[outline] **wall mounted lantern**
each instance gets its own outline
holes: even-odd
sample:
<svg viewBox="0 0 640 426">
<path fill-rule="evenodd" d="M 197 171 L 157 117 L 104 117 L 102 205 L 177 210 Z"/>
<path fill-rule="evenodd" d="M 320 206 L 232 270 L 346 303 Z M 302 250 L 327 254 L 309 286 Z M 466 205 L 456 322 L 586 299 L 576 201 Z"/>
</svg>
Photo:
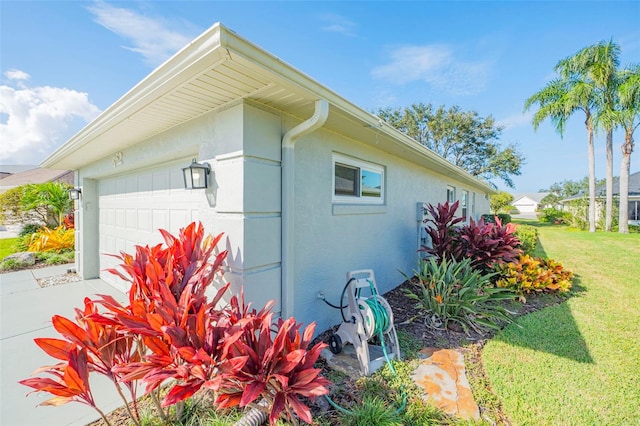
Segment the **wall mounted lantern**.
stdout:
<svg viewBox="0 0 640 426">
<path fill-rule="evenodd" d="M 69 189 L 68 190 L 69 198 L 72 200 L 79 200 L 82 192 L 80 188 L 71 188 Z"/>
<path fill-rule="evenodd" d="M 184 178 L 185 189 L 204 189 L 208 187 L 208 176 L 211 171 L 211 166 L 207 163 L 198 163 L 195 158 L 194 158 L 189 166 L 182 169 Z"/>
</svg>

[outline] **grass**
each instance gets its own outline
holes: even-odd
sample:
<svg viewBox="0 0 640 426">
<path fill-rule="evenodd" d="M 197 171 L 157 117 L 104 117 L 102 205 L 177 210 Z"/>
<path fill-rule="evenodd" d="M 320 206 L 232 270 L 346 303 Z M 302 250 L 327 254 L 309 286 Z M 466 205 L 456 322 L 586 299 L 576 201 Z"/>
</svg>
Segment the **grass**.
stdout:
<svg viewBox="0 0 640 426">
<path fill-rule="evenodd" d="M 506 412 L 514 424 L 595 425 L 627 425 L 640 423 L 640 381 L 637 376 L 640 369 L 640 264 L 640 234 L 593 233 L 574 231 L 561 227 L 541 226 L 539 230 L 542 246 L 538 249 L 575 272 L 577 277 L 574 286 L 579 293 L 566 302 L 520 318 L 517 322 L 524 327 L 508 326 L 486 345 L 483 354 L 484 365 L 494 390 L 502 402 Z"/>
<path fill-rule="evenodd" d="M 8 238 L 0 239 L 0 261 L 5 257 L 11 255 L 17 251 L 16 245 L 20 240 L 20 238 Z"/>
</svg>

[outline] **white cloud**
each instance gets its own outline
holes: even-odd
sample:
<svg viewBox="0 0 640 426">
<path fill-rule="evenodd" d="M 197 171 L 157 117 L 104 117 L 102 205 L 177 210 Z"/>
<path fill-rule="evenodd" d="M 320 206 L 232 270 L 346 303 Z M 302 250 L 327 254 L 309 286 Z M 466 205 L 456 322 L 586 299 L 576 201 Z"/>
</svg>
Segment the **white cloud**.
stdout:
<svg viewBox="0 0 640 426">
<path fill-rule="evenodd" d="M 4 73 L 6 77 L 10 80 L 18 81 L 22 81 L 30 79 L 30 75 L 23 71 L 14 69 L 10 69 Z"/>
<path fill-rule="evenodd" d="M 489 61 L 480 61 L 472 62 L 460 60 L 455 49 L 448 45 L 434 44 L 435 45 L 412 46 L 402 46 L 397 48 L 390 54 L 389 63 L 372 69 L 372 77 L 401 85 L 417 81 L 422 81 L 426 82 L 435 88 L 454 95 L 468 95 L 480 93 L 484 90 L 487 82 L 491 65 Z"/>
<path fill-rule="evenodd" d="M 87 8 L 95 17 L 96 22 L 121 37 L 129 41 L 133 46 L 123 46 L 123 48 L 141 54 L 148 65 L 155 67 L 163 62 L 189 43 L 193 38 L 193 34 L 186 34 L 196 32 L 193 25 L 183 22 L 179 23 L 181 31 L 170 29 L 171 23 L 161 19 L 157 19 L 142 15 L 132 10 L 113 6 L 102 2 L 97 2 Z"/>
<path fill-rule="evenodd" d="M 354 37 L 356 36 L 356 31 L 357 25 L 356 23 L 341 16 L 336 14 L 326 14 L 320 17 L 326 24 L 322 28 L 323 31 L 330 32 L 334 32 L 342 34 L 347 36 Z"/>
<path fill-rule="evenodd" d="M 23 83 L 29 78 L 28 74 L 18 70 L 5 71 L 5 76 L 12 80 L 18 80 L 18 88 L 7 85 L 0 85 L 0 115 L 3 119 L 0 123 L 0 139 L 2 143 L 0 154 L 0 163 L 5 164 L 35 164 L 40 162 L 66 139 L 70 124 L 75 120 L 89 121 L 99 114 L 100 110 L 88 100 L 88 94 L 69 89 L 48 86 L 28 87 Z"/>
<path fill-rule="evenodd" d="M 531 121 L 534 113 L 530 111 L 525 113 L 516 113 L 498 120 L 497 119 L 497 124 L 501 126 L 506 130 L 517 127 L 525 125 L 531 125 Z"/>
</svg>

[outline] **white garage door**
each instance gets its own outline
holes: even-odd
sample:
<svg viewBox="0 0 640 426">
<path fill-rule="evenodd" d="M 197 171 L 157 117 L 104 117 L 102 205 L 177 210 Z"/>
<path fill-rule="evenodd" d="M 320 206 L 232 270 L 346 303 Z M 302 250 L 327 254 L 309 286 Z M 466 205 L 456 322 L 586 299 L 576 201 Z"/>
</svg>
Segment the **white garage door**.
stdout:
<svg viewBox="0 0 640 426">
<path fill-rule="evenodd" d="M 98 184 L 99 198 L 99 229 L 100 277 L 123 291 L 128 289 L 128 284 L 114 275 L 105 271 L 106 268 L 115 268 L 121 261 L 107 254 L 118 254 L 123 251 L 134 255 L 136 245 L 153 245 L 163 241 L 157 229 L 165 229 L 175 234 L 181 228 L 198 219 L 198 212 L 205 200 L 204 190 L 185 190 L 181 168 L 190 163 L 187 158 L 158 167 L 135 173 L 100 180 Z"/>
</svg>

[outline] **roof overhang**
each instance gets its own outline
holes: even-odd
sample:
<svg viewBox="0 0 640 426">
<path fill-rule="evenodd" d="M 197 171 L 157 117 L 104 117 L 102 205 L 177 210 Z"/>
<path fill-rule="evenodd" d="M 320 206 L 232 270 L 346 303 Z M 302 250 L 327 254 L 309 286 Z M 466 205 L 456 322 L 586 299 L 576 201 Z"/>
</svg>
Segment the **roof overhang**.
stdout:
<svg viewBox="0 0 640 426">
<path fill-rule="evenodd" d="M 379 119 L 377 116 L 358 107 L 294 68 L 218 23 L 214 25 L 161 65 L 41 163 L 42 167 L 75 170 L 116 153 L 209 112 L 241 100 L 246 100 L 272 108 L 303 120 L 312 116 L 316 99 L 326 99 L 330 105 L 329 118 L 324 127 L 364 143 L 370 143 L 378 148 L 444 175 L 466 183 L 487 193 L 495 192 L 493 187 L 469 174 Z"/>
</svg>

